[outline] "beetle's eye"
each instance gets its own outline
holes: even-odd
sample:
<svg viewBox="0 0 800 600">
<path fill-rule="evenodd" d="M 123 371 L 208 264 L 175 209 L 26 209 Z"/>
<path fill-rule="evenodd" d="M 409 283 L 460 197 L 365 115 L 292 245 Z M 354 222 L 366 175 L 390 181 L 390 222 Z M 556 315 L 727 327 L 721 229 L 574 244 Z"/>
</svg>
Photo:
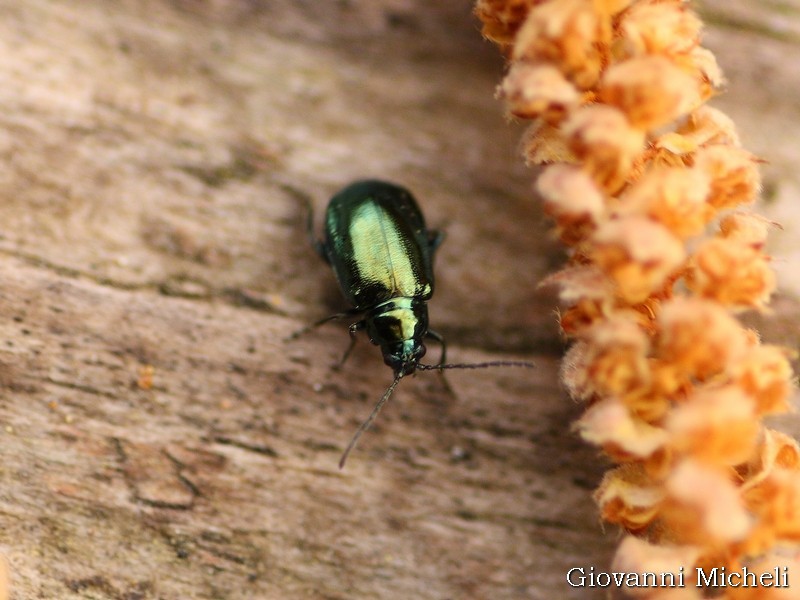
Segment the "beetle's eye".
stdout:
<svg viewBox="0 0 800 600">
<path fill-rule="evenodd" d="M 384 354 L 384 360 L 385 364 L 391 368 L 396 371 L 400 369 L 403 363 L 401 356 L 396 354 Z"/>
</svg>

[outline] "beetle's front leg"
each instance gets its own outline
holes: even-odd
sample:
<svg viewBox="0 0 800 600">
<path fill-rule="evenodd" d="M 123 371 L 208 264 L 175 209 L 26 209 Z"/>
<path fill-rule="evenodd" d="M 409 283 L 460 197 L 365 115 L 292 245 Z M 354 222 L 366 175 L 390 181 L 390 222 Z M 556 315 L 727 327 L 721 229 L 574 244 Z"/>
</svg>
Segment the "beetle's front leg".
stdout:
<svg viewBox="0 0 800 600">
<path fill-rule="evenodd" d="M 445 339 L 442 335 L 435 331 L 429 329 L 426 334 L 426 336 L 431 338 L 438 342 L 441 346 L 441 351 L 440 358 L 439 362 L 437 366 L 445 365 L 446 361 L 446 343 Z M 443 372 L 440 368 L 440 373 L 444 373 Z"/>
<path fill-rule="evenodd" d="M 349 330 L 350 339 L 350 343 L 347 349 L 342 357 L 336 366 L 337 369 L 342 367 L 347 359 L 351 353 L 356 343 L 357 339 L 356 335 L 357 331 L 365 328 L 365 324 L 364 320 L 360 320 L 350 325 Z"/>
<path fill-rule="evenodd" d="M 447 348 L 445 338 L 437 332 L 429 329 L 426 334 L 426 336 L 438 342 L 441 346 L 441 350 L 440 359 L 438 365 L 440 367 L 446 364 L 446 350 Z M 442 381 L 447 392 L 454 397 L 455 393 L 445 375 L 445 370 L 440 368 L 439 373 L 442 377 Z"/>
<path fill-rule="evenodd" d="M 352 310 L 339 313 L 323 318 L 294 332 L 282 340 L 286 342 L 294 340 L 303 335 L 331 321 L 353 316 L 360 313 L 360 311 Z"/>
</svg>

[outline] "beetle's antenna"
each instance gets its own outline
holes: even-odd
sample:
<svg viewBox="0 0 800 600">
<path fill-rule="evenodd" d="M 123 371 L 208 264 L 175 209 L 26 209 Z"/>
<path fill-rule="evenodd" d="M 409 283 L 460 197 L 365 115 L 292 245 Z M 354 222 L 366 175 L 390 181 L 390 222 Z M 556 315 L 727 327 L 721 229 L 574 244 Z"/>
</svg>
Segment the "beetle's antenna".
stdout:
<svg viewBox="0 0 800 600">
<path fill-rule="evenodd" d="M 416 367 L 417 370 L 427 371 L 432 370 L 459 369 L 479 369 L 491 367 L 514 367 L 535 368 L 534 363 L 525 361 L 491 361 L 479 363 L 459 363 L 453 364 L 431 365 L 418 364 Z"/>
<path fill-rule="evenodd" d="M 343 468 L 347 459 L 349 454 L 355 446 L 361 436 L 371 425 L 379 413 L 383 406 L 392 394 L 395 388 L 402 377 L 402 372 L 399 372 L 394 379 L 382 397 L 375 406 L 372 412 L 366 420 L 362 423 L 353 436 L 342 456 L 339 462 L 339 469 Z"/>
</svg>

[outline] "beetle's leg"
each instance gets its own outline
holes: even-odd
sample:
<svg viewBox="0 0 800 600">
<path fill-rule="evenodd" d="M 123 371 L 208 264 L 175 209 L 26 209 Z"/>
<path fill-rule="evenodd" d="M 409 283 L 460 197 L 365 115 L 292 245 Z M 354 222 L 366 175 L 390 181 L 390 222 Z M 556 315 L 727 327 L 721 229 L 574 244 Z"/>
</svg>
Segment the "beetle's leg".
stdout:
<svg viewBox="0 0 800 600">
<path fill-rule="evenodd" d="M 350 344 L 337 365 L 337 368 L 341 368 L 344 364 L 351 353 L 357 341 L 356 332 L 365 328 L 365 322 L 361 320 L 351 324 L 349 328 Z"/>
<path fill-rule="evenodd" d="M 315 322 L 296 331 L 284 339 L 284 341 L 291 341 L 331 321 L 341 319 L 346 317 L 350 317 L 356 314 L 360 314 L 360 311 L 351 310 L 339 313 L 326 317 Z"/>
<path fill-rule="evenodd" d="M 283 190 L 304 204 L 307 214 L 307 219 L 306 226 L 308 239 L 311 245 L 324 261 L 329 263 L 326 246 L 324 242 L 316 238 L 314 231 L 314 204 L 309 194 L 291 185 L 282 185 Z"/>
<path fill-rule="evenodd" d="M 327 251 L 327 248 L 324 242 L 316 238 L 314 231 L 314 213 L 313 204 L 310 198 L 306 197 L 306 204 L 308 213 L 307 220 L 307 234 L 309 241 L 316 252 L 326 263 L 330 263 Z"/>
<path fill-rule="evenodd" d="M 440 360 L 438 365 L 444 365 L 446 362 L 446 343 L 445 339 L 442 335 L 435 331 L 429 329 L 426 334 L 426 337 L 430 337 L 436 341 L 441 345 L 441 349 Z M 441 369 L 439 373 L 444 373 Z"/>
<path fill-rule="evenodd" d="M 428 232 L 428 244 L 432 257 L 436 251 L 445 239 L 445 233 L 442 231 L 436 230 L 432 230 Z"/>
<path fill-rule="evenodd" d="M 446 361 L 446 342 L 444 337 L 436 331 L 428 329 L 426 336 L 438 342 L 441 346 L 440 360 L 437 366 L 445 365 Z M 452 396 L 456 396 L 448 381 L 445 375 L 445 371 L 443 369 L 439 369 L 439 374 L 441 375 L 443 384 L 447 391 Z"/>
</svg>

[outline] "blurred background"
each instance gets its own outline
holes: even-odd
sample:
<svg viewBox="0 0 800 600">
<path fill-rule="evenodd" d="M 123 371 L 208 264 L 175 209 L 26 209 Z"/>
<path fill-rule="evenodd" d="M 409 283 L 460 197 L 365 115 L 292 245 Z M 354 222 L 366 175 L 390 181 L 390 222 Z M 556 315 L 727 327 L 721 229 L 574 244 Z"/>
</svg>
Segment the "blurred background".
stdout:
<svg viewBox="0 0 800 600">
<path fill-rule="evenodd" d="M 601 529 L 591 497 L 605 463 L 569 430 L 580 410 L 558 387 L 558 360 L 565 346 L 558 334 L 555 297 L 536 284 L 564 260 L 532 193 L 533 174 L 517 155 L 524 125 L 507 122 L 493 92 L 503 74 L 503 58 L 481 36 L 467 0 L 345 0 L 284 2 L 261 0 L 0 1 L 0 310 L 0 440 L 0 541 L 18 598 L 600 598 L 604 591 L 569 589 L 564 577 L 571 566 L 607 566 L 617 535 Z M 538 369 L 453 372 L 450 395 L 437 377 L 423 374 L 403 384 L 341 473 L 336 467 L 340 452 L 391 379 L 377 349 L 363 340 L 342 370 L 331 369 L 348 344 L 346 328 L 330 325 L 289 344 L 282 339 L 307 323 L 345 308 L 329 269 L 310 249 L 305 232 L 304 198 L 311 198 L 319 214 L 337 189 L 362 176 L 387 179 L 409 187 L 418 198 L 430 226 L 448 235 L 436 259 L 437 290 L 430 306 L 432 327 L 448 336 L 452 361 L 534 359 Z M 770 242 L 782 288 L 770 317 L 749 316 L 767 338 L 796 348 L 800 213 L 796 208 L 800 185 L 800 3 L 698 1 L 707 24 L 706 45 L 713 50 L 728 79 L 727 91 L 713 102 L 736 120 L 745 147 L 764 159 L 763 213 L 782 224 Z"/>
</svg>

